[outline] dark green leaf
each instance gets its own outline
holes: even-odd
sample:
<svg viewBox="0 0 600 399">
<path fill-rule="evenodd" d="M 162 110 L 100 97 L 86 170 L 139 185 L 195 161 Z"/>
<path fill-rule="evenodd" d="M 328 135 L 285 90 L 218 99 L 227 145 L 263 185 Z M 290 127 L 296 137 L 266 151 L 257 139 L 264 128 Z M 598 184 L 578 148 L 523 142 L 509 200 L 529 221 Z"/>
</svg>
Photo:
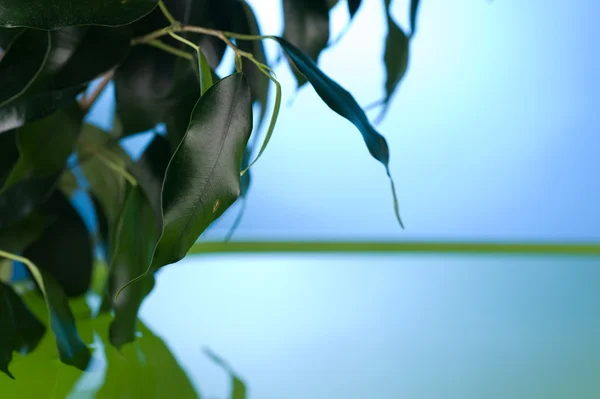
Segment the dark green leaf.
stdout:
<svg viewBox="0 0 600 399">
<path fill-rule="evenodd" d="M 58 109 L 74 101 L 78 94 L 84 90 L 87 84 L 116 66 L 128 53 L 130 48 L 128 31 L 123 28 L 89 27 L 78 27 L 51 32 L 50 36 L 51 47 L 50 52 L 42 69 L 32 84 L 26 91 L 4 106 L 0 107 L 0 132 L 19 127 L 26 123 L 40 119 L 52 113 Z M 19 41 L 12 45 L 10 51 L 15 51 Z M 27 47 L 22 51 L 29 51 Z"/>
<path fill-rule="evenodd" d="M 348 8 L 350 16 L 352 19 L 360 7 L 361 3 L 361 0 L 347 0 L 348 2 Z"/>
<path fill-rule="evenodd" d="M 5 229 L 0 230 L 0 250 L 1 250 L 11 253 L 20 253 L 39 238 L 46 227 L 53 222 L 52 217 L 48 217 L 40 212 L 35 212 L 20 223 Z"/>
<path fill-rule="evenodd" d="M 115 26 L 128 24 L 142 17 L 151 11 L 157 5 L 157 0 L 88 0 L 84 1 L 76 0 L 39 0 L 35 1 L 13 0 L 2 0 L 2 12 L 0 16 L 0 26 L 9 27 L 22 26 L 49 30 L 62 27 L 84 25 L 100 25 Z"/>
<path fill-rule="evenodd" d="M 247 395 L 247 390 L 245 384 L 238 376 L 227 362 L 219 356 L 207 349 L 205 352 L 208 357 L 214 362 L 218 365 L 222 367 L 229 375 L 231 380 L 231 393 L 230 395 L 231 399 L 246 399 Z"/>
<path fill-rule="evenodd" d="M 25 29 L 21 28 L 6 28 L 0 27 L 0 48 L 6 50 L 10 45 Z"/>
<path fill-rule="evenodd" d="M 44 177 L 57 174 L 63 169 L 69 156 L 72 152 L 80 128 L 82 116 L 77 104 L 73 103 L 70 107 L 61 110 L 41 120 L 26 125 L 17 130 L 17 146 L 19 150 L 19 158 L 6 181 L 3 190 L 20 181 L 34 177 Z"/>
<path fill-rule="evenodd" d="M 92 245 L 90 237 L 85 225 L 80 216 L 63 194 L 57 190 L 53 195 L 41 208 L 42 212 L 56 220 L 42 233 L 41 237 L 23 252 L 24 256 L 29 259 L 50 276 L 63 288 L 66 295 L 73 297 L 84 294 L 90 285 L 92 268 Z"/>
<path fill-rule="evenodd" d="M 50 46 L 50 33 L 36 30 L 27 30 L 19 36 L 9 48 L 0 63 L 0 108 L 22 93 L 29 87 L 43 67 L 49 54 Z"/>
<path fill-rule="evenodd" d="M 409 38 L 403 31 L 394 21 L 388 8 L 386 11 L 386 15 L 388 27 L 388 32 L 385 43 L 384 61 L 386 68 L 386 81 L 385 85 L 386 95 L 383 104 L 383 108 L 377 120 L 381 120 L 387 111 L 389 103 L 398 85 L 404 76 L 407 70 L 409 58 Z"/>
<path fill-rule="evenodd" d="M 15 184 L 5 191 L 0 194 L 0 230 L 5 229 L 24 219 L 45 202 L 55 187 L 59 174 L 57 174 L 47 177 L 35 178 L 26 180 Z"/>
<path fill-rule="evenodd" d="M 266 75 L 258 69 L 254 63 L 245 58 L 242 61 L 242 70 L 248 81 L 252 96 L 253 101 L 258 102 L 261 108 L 258 118 L 258 128 L 260 128 L 266 114 L 268 102 L 269 87 L 270 81 Z M 257 20 L 251 7 L 243 0 L 239 0 L 234 3 L 233 16 L 233 31 L 237 33 L 252 35 L 262 35 Z M 242 50 L 253 54 L 255 59 L 263 64 L 267 64 L 267 62 L 264 45 L 262 40 L 256 40 L 248 41 L 242 40 L 237 43 L 238 47 Z"/>
<path fill-rule="evenodd" d="M 242 74 L 234 74 L 215 84 L 198 102 L 193 112 L 188 131 L 171 161 L 167 170 L 163 187 L 162 204 L 164 219 L 163 233 L 155 251 L 152 269 L 156 269 L 167 264 L 173 263 L 183 258 L 202 232 L 236 200 L 240 193 L 240 169 L 242 160 L 252 127 L 251 98 L 249 88 Z"/>
<path fill-rule="evenodd" d="M 138 182 L 148 198 L 155 213 L 155 219 L 160 232 L 162 229 L 162 211 L 161 204 L 162 186 L 166 171 L 168 165 L 172 155 L 169 146 L 169 142 L 162 136 L 156 135 L 137 162 L 129 167 L 133 175 L 137 178 Z"/>
<path fill-rule="evenodd" d="M 28 353 L 36 347 L 44 334 L 45 328 L 43 324 L 34 316 L 10 286 L 0 282 L 0 371 L 6 373 L 9 377 L 14 378 L 8 369 L 9 364 L 12 359 L 13 352 Z"/>
<path fill-rule="evenodd" d="M 16 141 L 17 130 L 13 130 L 0 135 L 0 188 L 3 187 L 5 182 L 14 166 L 18 160 L 19 156 L 19 153 Z"/>
<path fill-rule="evenodd" d="M 420 1 L 418 0 L 411 0 L 410 7 L 410 21 L 411 33 L 411 37 L 415 35 L 417 24 L 417 18 L 419 5 Z"/>
<path fill-rule="evenodd" d="M 285 25 L 283 35 L 284 38 L 309 56 L 313 61 L 317 62 L 320 54 L 327 46 L 329 38 L 329 8 L 326 0 L 283 0 L 284 21 Z M 299 87 L 306 83 L 306 79 L 301 72 L 294 69 Z"/>
<path fill-rule="evenodd" d="M 130 281 L 143 274 L 147 269 L 152 260 L 153 252 L 159 237 L 159 231 L 153 208 L 146 195 L 139 185 L 131 188 L 120 218 L 116 233 L 116 246 L 110 267 L 110 293 L 113 298 L 118 290 Z M 152 275 L 145 277 L 141 282 L 129 286 L 121 292 L 118 298 L 113 304 L 115 317 L 110 327 L 110 340 L 112 344 L 119 348 L 125 344 L 134 341 L 136 334 L 136 324 L 138 311 L 143 300 L 147 296 L 154 286 L 154 277 Z"/>
<path fill-rule="evenodd" d="M 389 149 L 386 140 L 373 128 L 364 112 L 350 93 L 344 89 L 321 71 L 315 63 L 305 54 L 286 40 L 282 38 L 276 38 L 290 59 L 296 67 L 306 78 L 310 82 L 321 99 L 334 111 L 354 124 L 361 133 L 369 151 L 373 157 L 383 164 L 390 179 L 392 186 L 396 216 L 401 224 L 394 186 L 389 170 Z"/>
</svg>

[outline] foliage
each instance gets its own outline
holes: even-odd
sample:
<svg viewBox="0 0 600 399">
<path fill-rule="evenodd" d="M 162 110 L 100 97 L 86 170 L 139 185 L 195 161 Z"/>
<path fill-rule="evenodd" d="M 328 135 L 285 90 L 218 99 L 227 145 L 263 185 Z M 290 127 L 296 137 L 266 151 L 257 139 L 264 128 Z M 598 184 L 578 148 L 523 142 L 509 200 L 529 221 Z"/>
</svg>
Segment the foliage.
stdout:
<svg viewBox="0 0 600 399">
<path fill-rule="evenodd" d="M 351 94 L 317 67 L 318 58 L 329 42 L 329 13 L 336 0 L 283 0 L 285 25 L 282 37 L 262 35 L 252 8 L 243 0 L 42 0 L 34 2 L 0 0 L 0 207 L 0 276 L 6 275 L 11 265 L 5 259 L 25 264 L 46 301 L 49 325 L 61 360 L 84 371 L 94 356 L 78 329 L 67 297 L 80 297 L 93 288 L 102 299 L 102 311 L 108 321 L 105 333 L 111 344 L 121 349 L 136 339 L 138 309 L 154 286 L 153 272 L 184 257 L 201 234 L 239 198 L 248 193 L 250 168 L 262 155 L 274 131 L 281 101 L 281 87 L 265 55 L 264 40 L 275 40 L 286 55 L 300 87 L 309 82 L 328 107 L 357 126 L 371 155 L 383 164 L 395 191 L 389 170 L 389 148 Z M 6 281 L 0 284 L 0 369 L 10 376 L 9 364 L 14 352 L 29 352 L 39 344 L 43 326 Z M 384 110 L 407 68 L 410 37 L 414 34 L 419 1 L 410 1 L 411 36 L 406 35 L 390 16 L 390 0 L 384 0 L 388 27 L 384 59 L 387 72 L 386 95 L 382 102 Z M 110 81 L 115 85 L 116 114 L 114 126 L 108 133 L 85 122 L 85 116 Z M 164 123 L 166 134 L 156 134 L 140 159 L 134 160 L 120 147 L 120 139 L 152 129 Z M 69 199 L 75 193 L 84 191 L 94 204 L 98 230 L 86 225 Z M 233 74 L 221 78 L 215 72 L 228 48 L 234 52 Z M 94 259 L 99 256 L 109 264 L 105 280 L 92 286 L 92 276 L 101 274 Z M 268 121 L 262 146 L 249 145 L 250 135 Z M 346 1 L 351 18 L 360 8 L 361 0 Z M 259 107 L 258 117 L 253 121 L 253 103 Z M 393 192 L 396 215 L 400 223 L 397 201 Z M 232 372 L 233 379 L 239 391 L 240 382 Z"/>
</svg>

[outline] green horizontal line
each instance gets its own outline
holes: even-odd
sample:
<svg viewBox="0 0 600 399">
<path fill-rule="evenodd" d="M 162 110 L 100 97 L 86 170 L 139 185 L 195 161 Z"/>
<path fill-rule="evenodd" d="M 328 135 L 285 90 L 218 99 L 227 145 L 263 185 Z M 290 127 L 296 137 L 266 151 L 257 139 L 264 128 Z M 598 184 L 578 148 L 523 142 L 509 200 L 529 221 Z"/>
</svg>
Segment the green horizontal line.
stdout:
<svg viewBox="0 0 600 399">
<path fill-rule="evenodd" d="M 255 242 L 198 242 L 192 248 L 188 254 L 241 253 L 422 253 L 426 254 L 445 253 L 468 254 L 515 254 L 600 256 L 600 244 L 533 243 L 503 243 L 451 242 L 329 242 L 325 241 L 315 242 L 304 241 L 300 242 L 273 242 L 257 241 Z"/>
</svg>

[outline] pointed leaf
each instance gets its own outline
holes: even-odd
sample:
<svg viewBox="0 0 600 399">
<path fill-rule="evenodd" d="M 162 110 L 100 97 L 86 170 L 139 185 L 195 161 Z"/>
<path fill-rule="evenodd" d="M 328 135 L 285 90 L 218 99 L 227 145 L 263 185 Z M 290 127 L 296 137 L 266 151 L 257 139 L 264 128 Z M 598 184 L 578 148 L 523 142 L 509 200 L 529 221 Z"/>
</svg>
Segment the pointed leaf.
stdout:
<svg viewBox="0 0 600 399">
<path fill-rule="evenodd" d="M 410 7 L 410 21 L 411 33 L 411 37 L 415 35 L 417 24 L 417 18 L 419 6 L 419 0 L 411 0 Z"/>
<path fill-rule="evenodd" d="M 0 26 L 9 27 L 21 26 L 48 30 L 62 27 L 84 25 L 102 25 L 115 26 L 128 24 L 142 17 L 151 11 L 157 4 L 157 0 L 86 0 L 85 2 L 77 0 L 39 0 L 35 1 L 11 0 L 2 0 L 2 12 L 0 16 Z"/>
<path fill-rule="evenodd" d="M 389 149 L 385 138 L 378 133 L 373 127 L 365 114 L 351 94 L 323 73 L 311 59 L 290 43 L 286 39 L 275 37 L 280 44 L 290 59 L 298 69 L 307 79 L 312 85 L 317 93 L 326 104 L 334 111 L 354 124 L 361 133 L 369 151 L 373 157 L 382 163 L 385 167 L 391 182 L 394 199 L 394 207 L 398 221 L 402 225 L 400 218 L 394 184 L 389 171 Z"/>
<path fill-rule="evenodd" d="M 213 352 L 207 349 L 205 353 L 212 361 L 224 369 L 228 373 L 231 380 L 231 393 L 230 395 L 231 399 L 246 399 L 247 395 L 247 390 L 245 384 L 238 376 L 228 363 L 223 359 L 217 355 Z"/>
<path fill-rule="evenodd" d="M 58 191 L 40 208 L 47 216 L 55 218 L 55 222 L 45 229 L 40 238 L 22 253 L 34 263 L 64 289 L 65 294 L 72 297 L 84 294 L 90 285 L 92 269 L 92 245 L 90 237 L 83 220 L 64 195 Z"/>
<path fill-rule="evenodd" d="M 50 48 L 50 33 L 36 30 L 27 30 L 15 39 L 15 42 L 9 47 L 0 64 L 0 107 L 1 107 L 24 92 L 31 84 L 42 69 L 46 61 Z"/>
<path fill-rule="evenodd" d="M 138 185 L 130 189 L 116 232 L 116 248 L 111 264 L 110 284 L 111 298 L 114 298 L 118 290 L 130 281 L 143 274 L 147 269 L 152 260 L 153 252 L 159 237 L 159 231 L 152 206 L 145 194 Z M 118 348 L 135 340 L 137 315 L 142 302 L 152 289 L 154 285 L 154 278 L 151 274 L 138 284 L 130 285 L 121 292 L 118 298 L 113 304 L 115 317 L 110 327 L 110 342 Z"/>
<path fill-rule="evenodd" d="M 403 31 L 394 21 L 388 8 L 386 12 L 387 17 L 388 31 L 385 44 L 384 61 L 386 68 L 386 81 L 385 85 L 386 95 L 383 104 L 383 108 L 378 118 L 380 121 L 387 111 L 391 99 L 398 85 L 404 76 L 407 70 L 409 59 L 409 37 Z"/>
<path fill-rule="evenodd" d="M 326 0 L 283 0 L 284 21 L 285 25 L 283 36 L 284 38 L 309 56 L 313 61 L 317 62 L 321 51 L 326 48 L 329 38 L 329 8 Z M 298 83 L 298 88 L 307 82 L 301 71 L 294 70 Z"/>
<path fill-rule="evenodd" d="M 249 88 L 242 74 L 234 74 L 215 84 L 198 102 L 193 112 L 188 130 L 172 159 L 167 170 L 163 187 L 162 204 L 164 219 L 163 233 L 157 246 L 152 264 L 152 269 L 176 262 L 184 257 L 202 232 L 215 220 L 236 200 L 240 193 L 240 169 L 242 160 L 252 127 L 251 98 Z"/>
<path fill-rule="evenodd" d="M 347 0 L 348 2 L 348 7 L 350 18 L 353 18 L 356 13 L 360 7 L 361 3 L 361 0 Z"/>
<path fill-rule="evenodd" d="M 44 334 L 45 328 L 43 324 L 36 318 L 10 286 L 0 282 L 0 371 L 6 373 L 9 377 L 14 378 L 8 369 L 9 364 L 12 358 L 13 352 L 28 353 L 32 351 L 37 346 Z"/>
</svg>

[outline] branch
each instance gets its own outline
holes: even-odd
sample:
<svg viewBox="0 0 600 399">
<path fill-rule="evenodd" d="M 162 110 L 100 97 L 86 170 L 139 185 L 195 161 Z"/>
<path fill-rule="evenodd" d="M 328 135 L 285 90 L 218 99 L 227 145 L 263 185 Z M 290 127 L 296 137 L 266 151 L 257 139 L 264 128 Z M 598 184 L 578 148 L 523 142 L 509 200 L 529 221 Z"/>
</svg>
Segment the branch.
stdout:
<svg viewBox="0 0 600 399">
<path fill-rule="evenodd" d="M 91 94 L 82 98 L 79 102 L 80 109 L 85 113 L 89 112 L 89 111 L 94 104 L 98 98 L 102 93 L 114 75 L 114 71 L 110 71 L 105 74 L 102 80 L 99 84 Z"/>
</svg>

